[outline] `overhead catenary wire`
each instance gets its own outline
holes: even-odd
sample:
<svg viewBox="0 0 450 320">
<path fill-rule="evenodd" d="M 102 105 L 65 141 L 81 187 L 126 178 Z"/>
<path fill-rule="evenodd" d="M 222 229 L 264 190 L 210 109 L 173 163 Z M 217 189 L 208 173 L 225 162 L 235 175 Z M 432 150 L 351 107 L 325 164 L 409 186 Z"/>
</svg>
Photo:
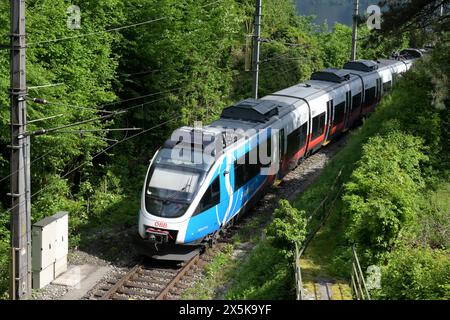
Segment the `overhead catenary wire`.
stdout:
<svg viewBox="0 0 450 320">
<path fill-rule="evenodd" d="M 58 134 L 78 134 L 81 139 L 90 138 L 94 139 L 103 140 L 109 142 L 118 142 L 118 140 L 114 139 L 112 139 L 100 136 L 92 135 L 85 135 L 85 132 L 81 131 L 76 131 L 76 130 L 71 132 L 69 131 L 58 132 L 60 133 Z M 141 128 L 140 130 L 142 130 Z"/>
<path fill-rule="evenodd" d="M 30 166 L 34 163 L 38 161 L 47 156 L 53 152 L 53 150 L 50 151 L 44 154 L 30 162 Z M 3 177 L 5 178 L 0 179 L 0 183 L 9 178 L 13 175 L 15 174 L 24 168 L 24 166 L 17 170 L 12 173 L 11 173 L 7 176 Z"/>
<path fill-rule="evenodd" d="M 274 44 L 280 44 L 289 47 L 299 47 L 308 48 L 311 46 L 308 44 L 295 43 L 291 43 L 283 42 L 278 40 L 272 39 L 261 39 L 261 43 Z"/>
<path fill-rule="evenodd" d="M 28 87 L 28 90 L 34 90 L 46 88 L 50 88 L 64 85 L 64 83 L 54 83 L 56 84 L 51 84 L 35 86 Z"/>
<path fill-rule="evenodd" d="M 55 115 L 43 118 L 31 120 L 30 120 L 26 123 L 28 124 L 44 121 L 53 119 L 58 118 L 64 116 L 64 114 L 59 114 Z"/>
<path fill-rule="evenodd" d="M 291 61 L 302 60 L 306 60 L 305 57 L 290 57 L 286 56 L 284 57 L 280 57 L 267 59 L 260 62 L 260 64 L 262 64 L 274 61 L 279 61 L 284 62 Z"/>
<path fill-rule="evenodd" d="M 150 24 L 156 22 L 172 18 L 171 16 L 166 16 L 157 18 L 144 21 L 136 23 L 125 25 L 104 30 L 95 31 L 87 33 L 77 35 L 69 36 L 41 41 L 27 43 L 27 47 L 31 47 L 64 41 L 73 39 L 82 38 L 108 33 L 115 32 L 127 29 L 141 26 Z M 224 0 L 217 0 L 212 2 L 211 2 L 199 7 L 203 8 L 211 6 Z"/>
<path fill-rule="evenodd" d="M 176 87 L 178 88 L 169 89 L 157 92 L 155 92 L 127 99 L 124 99 L 92 107 L 74 105 L 55 102 L 49 101 L 45 99 L 37 98 L 27 98 L 32 101 L 39 104 L 45 104 L 50 105 L 61 106 L 69 108 L 74 108 L 94 111 L 106 113 L 114 113 L 114 111 L 105 110 L 104 108 L 110 106 L 121 104 L 146 98 L 161 94 L 174 92 L 183 89 L 183 87 Z M 100 107 L 102 109 L 96 109 Z"/>
<path fill-rule="evenodd" d="M 37 98 L 26 98 L 29 100 L 33 102 L 38 104 L 49 105 L 63 106 L 64 107 L 78 109 L 83 110 L 87 110 L 99 112 L 104 113 L 112 113 L 112 111 L 109 111 L 100 109 L 96 109 L 96 107 L 88 108 L 90 107 L 84 107 L 76 105 L 72 105 L 68 104 L 57 103 L 51 102 L 45 99 Z"/>
<path fill-rule="evenodd" d="M 127 111 L 117 111 L 113 113 L 103 116 L 80 121 L 66 125 L 48 129 L 40 129 L 35 131 L 29 132 L 24 133 L 23 135 L 19 135 L 19 139 L 24 138 L 24 137 L 33 135 L 33 136 L 46 134 L 54 132 L 59 130 L 76 126 L 96 121 L 99 121 L 108 119 L 116 115 L 126 112 Z"/>
<path fill-rule="evenodd" d="M 120 110 L 114 111 L 108 114 L 101 116 L 77 122 L 54 128 L 46 129 L 41 129 L 34 131 L 25 133 L 18 138 L 23 138 L 27 136 L 36 136 L 48 134 L 58 132 L 63 129 L 85 124 L 92 122 L 106 120 L 118 115 L 124 114 L 133 109 L 141 107 L 161 101 L 165 99 L 164 97 L 158 99 L 143 103 L 136 105 Z"/>
<path fill-rule="evenodd" d="M 104 149 L 96 154 L 88 161 L 86 161 L 71 170 L 59 178 L 63 179 L 67 177 L 67 176 L 83 167 L 88 164 L 94 159 L 107 152 L 116 146 L 127 141 L 128 141 L 141 135 L 149 132 L 165 125 L 173 121 L 180 119 L 183 115 L 178 115 L 164 122 L 142 131 L 131 136 L 125 138 Z M 52 185 L 51 183 L 32 194 L 31 197 L 32 198 L 37 195 L 50 188 Z M 13 210 L 18 206 L 23 204 L 25 202 L 22 202 L 11 208 L 10 208 L 5 212 L 7 213 Z"/>
<path fill-rule="evenodd" d="M 129 131 L 144 130 L 141 128 L 113 128 L 109 129 L 90 129 L 74 130 L 58 131 L 58 133 L 76 133 L 95 132 L 108 132 L 125 131 Z"/>
</svg>

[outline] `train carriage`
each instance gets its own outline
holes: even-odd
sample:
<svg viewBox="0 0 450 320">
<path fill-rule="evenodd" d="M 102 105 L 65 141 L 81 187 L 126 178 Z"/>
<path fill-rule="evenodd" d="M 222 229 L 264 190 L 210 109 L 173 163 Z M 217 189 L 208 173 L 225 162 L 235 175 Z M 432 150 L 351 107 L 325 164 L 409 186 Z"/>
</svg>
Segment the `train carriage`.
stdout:
<svg viewBox="0 0 450 320">
<path fill-rule="evenodd" d="M 233 221 L 264 194 L 264 190 L 291 170 L 303 159 L 316 151 L 356 124 L 360 119 L 373 111 L 383 95 L 389 91 L 400 73 L 405 72 L 420 53 L 411 49 L 399 58 L 377 61 L 359 60 L 346 63 L 342 69 L 328 69 L 314 73 L 309 81 L 273 93 L 258 100 L 246 99 L 223 110 L 220 119 L 205 127 L 184 127 L 176 130 L 158 151 L 150 162 L 143 189 L 139 217 L 139 235 L 142 243 L 150 244 L 144 253 L 156 258 L 185 259 L 186 255 L 166 254 L 175 248 L 192 247 L 213 239 L 218 232 Z"/>
</svg>

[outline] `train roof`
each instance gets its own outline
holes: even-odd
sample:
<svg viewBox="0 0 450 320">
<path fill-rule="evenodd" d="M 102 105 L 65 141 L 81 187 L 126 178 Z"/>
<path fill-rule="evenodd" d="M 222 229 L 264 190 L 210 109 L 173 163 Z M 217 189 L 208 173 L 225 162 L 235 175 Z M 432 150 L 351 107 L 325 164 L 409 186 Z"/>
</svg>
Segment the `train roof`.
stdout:
<svg viewBox="0 0 450 320">
<path fill-rule="evenodd" d="M 419 58 L 423 56 L 423 51 L 419 50 L 421 49 L 409 48 L 407 48 L 400 51 L 400 55 L 406 58 L 407 59 L 415 59 Z"/>
<path fill-rule="evenodd" d="M 355 61 L 350 61 L 344 64 L 343 69 L 358 71 L 366 72 L 370 72 L 375 71 L 378 69 L 378 65 L 375 61 L 369 60 L 353 60 Z"/>
<path fill-rule="evenodd" d="M 400 64 L 406 64 L 409 60 L 391 59 L 381 59 L 376 61 L 368 60 L 356 60 L 345 63 L 342 69 L 330 68 L 312 73 L 311 80 L 281 90 L 270 94 L 260 99 L 246 99 L 226 108 L 222 112 L 220 119 L 203 128 L 183 127 L 176 130 L 171 139 L 166 141 L 165 147 L 171 148 L 179 144 L 185 144 L 187 134 L 194 143 L 190 144 L 196 149 L 204 150 L 213 143 L 221 145 L 223 151 L 245 137 L 252 135 L 256 130 L 265 128 L 294 109 L 303 110 L 302 105 L 306 106 L 306 101 L 310 101 L 321 97 L 333 90 L 340 88 L 343 84 L 350 83 L 362 76 L 370 77 L 375 74 Z M 406 49 L 401 52 L 403 59 L 415 60 L 416 56 L 423 53 L 414 49 Z M 199 133 L 210 138 L 195 144 L 195 133 Z M 174 138 L 174 134 L 179 136 L 184 138 Z"/>
<path fill-rule="evenodd" d="M 341 83 L 350 80 L 350 73 L 348 70 L 340 69 L 329 68 L 322 71 L 318 71 L 313 73 L 311 77 L 311 80 L 316 80 L 332 82 L 337 83 Z"/>
<path fill-rule="evenodd" d="M 247 99 L 240 102 L 235 105 L 223 109 L 222 113 L 221 118 L 230 119 L 249 121 L 260 122 L 266 122 L 274 116 L 279 114 L 279 108 L 285 106 L 278 103 L 279 102 L 270 101 L 266 100 L 264 101 L 252 99 Z"/>
</svg>

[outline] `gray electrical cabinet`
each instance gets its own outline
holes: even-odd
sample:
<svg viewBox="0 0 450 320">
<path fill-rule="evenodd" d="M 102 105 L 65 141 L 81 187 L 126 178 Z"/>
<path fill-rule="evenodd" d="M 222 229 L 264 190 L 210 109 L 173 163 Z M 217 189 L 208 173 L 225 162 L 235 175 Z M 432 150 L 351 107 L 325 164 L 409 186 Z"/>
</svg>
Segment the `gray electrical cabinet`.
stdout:
<svg viewBox="0 0 450 320">
<path fill-rule="evenodd" d="M 59 275 L 67 270 L 68 236 L 68 212 L 59 212 L 51 217 L 45 218 L 32 226 L 32 263 L 33 285 L 33 289 L 39 289 L 45 286 L 55 279 Z"/>
</svg>

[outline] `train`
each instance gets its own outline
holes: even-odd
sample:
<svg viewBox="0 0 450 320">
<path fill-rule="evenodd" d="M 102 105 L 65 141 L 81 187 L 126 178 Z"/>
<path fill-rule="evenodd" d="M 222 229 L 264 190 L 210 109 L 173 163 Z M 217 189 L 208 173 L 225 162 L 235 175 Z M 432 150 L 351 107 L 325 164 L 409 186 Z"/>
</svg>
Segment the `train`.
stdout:
<svg viewBox="0 0 450 320">
<path fill-rule="evenodd" d="M 360 123 L 361 119 L 373 112 L 383 96 L 389 92 L 400 76 L 410 68 L 414 62 L 425 54 L 425 50 L 408 48 L 387 59 L 349 61 L 340 69 L 331 68 L 313 73 L 310 80 L 273 93 L 258 99 L 246 99 L 224 109 L 219 119 L 208 125 L 187 126 L 176 129 L 151 159 L 142 191 L 138 227 L 138 236 L 141 247 L 140 252 L 157 259 L 186 260 L 192 255 L 193 249 L 214 241 L 220 231 L 232 224 L 257 201 L 276 180 L 281 179 L 304 159 Z"/>
</svg>

